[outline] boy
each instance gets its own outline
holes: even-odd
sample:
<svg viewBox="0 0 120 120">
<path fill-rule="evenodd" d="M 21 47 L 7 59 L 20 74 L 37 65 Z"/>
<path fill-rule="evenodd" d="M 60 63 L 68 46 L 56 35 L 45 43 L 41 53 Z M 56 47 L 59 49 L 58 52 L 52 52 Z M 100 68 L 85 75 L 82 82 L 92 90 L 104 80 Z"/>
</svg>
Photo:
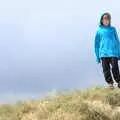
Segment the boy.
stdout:
<svg viewBox="0 0 120 120">
<path fill-rule="evenodd" d="M 120 75 L 119 70 L 118 61 L 120 57 L 120 45 L 118 36 L 116 30 L 116 28 L 111 26 L 111 15 L 109 13 L 105 13 L 101 16 L 100 23 L 100 24 L 95 37 L 95 45 L 94 43 L 96 58 L 96 62 L 98 63 L 102 62 L 102 65 L 104 77 L 106 81 L 108 84 L 109 88 L 114 88 L 113 84 L 113 82 L 114 84 L 113 79 L 111 74 L 113 74 L 114 79 L 117 83 L 118 88 L 120 88 Z M 111 64 L 112 68 L 110 66 Z"/>
</svg>

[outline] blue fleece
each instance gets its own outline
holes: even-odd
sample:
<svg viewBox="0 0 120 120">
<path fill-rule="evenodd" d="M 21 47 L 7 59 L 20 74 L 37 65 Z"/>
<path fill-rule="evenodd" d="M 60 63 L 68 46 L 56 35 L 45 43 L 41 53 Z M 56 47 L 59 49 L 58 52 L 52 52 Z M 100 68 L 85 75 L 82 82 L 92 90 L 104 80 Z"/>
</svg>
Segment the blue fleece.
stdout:
<svg viewBox="0 0 120 120">
<path fill-rule="evenodd" d="M 102 25 L 100 25 L 96 33 L 94 45 L 95 49 L 96 58 L 96 62 L 98 63 L 100 62 L 100 58 L 103 57 L 118 57 L 118 61 L 120 58 L 120 43 L 116 30 L 116 28 L 111 26 L 112 25 L 109 25 L 106 27 Z"/>
</svg>

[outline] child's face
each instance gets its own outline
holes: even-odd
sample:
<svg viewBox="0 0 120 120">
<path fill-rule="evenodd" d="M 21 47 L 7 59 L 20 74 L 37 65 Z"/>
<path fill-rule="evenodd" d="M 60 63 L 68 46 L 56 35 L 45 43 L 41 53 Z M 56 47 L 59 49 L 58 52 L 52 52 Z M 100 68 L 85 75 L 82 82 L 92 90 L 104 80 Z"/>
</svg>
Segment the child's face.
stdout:
<svg viewBox="0 0 120 120">
<path fill-rule="evenodd" d="M 103 18 L 103 24 L 104 26 L 108 26 L 110 23 L 110 19 L 108 15 L 104 15 Z"/>
</svg>

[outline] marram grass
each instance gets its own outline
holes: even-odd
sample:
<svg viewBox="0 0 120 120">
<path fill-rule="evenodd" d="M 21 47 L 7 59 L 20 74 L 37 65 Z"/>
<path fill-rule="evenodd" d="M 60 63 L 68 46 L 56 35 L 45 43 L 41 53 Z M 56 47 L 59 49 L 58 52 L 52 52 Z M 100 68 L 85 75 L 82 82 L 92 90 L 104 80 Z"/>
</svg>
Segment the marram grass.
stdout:
<svg viewBox="0 0 120 120">
<path fill-rule="evenodd" d="M 49 96 L 44 99 L 40 100 L 35 100 L 27 101 L 19 103 L 12 105 L 6 104 L 0 105 L 0 120 L 120 120 L 120 89 L 117 88 L 113 90 L 96 86 L 98 87 L 91 88 L 84 90 L 76 89 L 73 91 L 65 91 L 57 93 L 54 97 L 51 97 Z"/>
</svg>

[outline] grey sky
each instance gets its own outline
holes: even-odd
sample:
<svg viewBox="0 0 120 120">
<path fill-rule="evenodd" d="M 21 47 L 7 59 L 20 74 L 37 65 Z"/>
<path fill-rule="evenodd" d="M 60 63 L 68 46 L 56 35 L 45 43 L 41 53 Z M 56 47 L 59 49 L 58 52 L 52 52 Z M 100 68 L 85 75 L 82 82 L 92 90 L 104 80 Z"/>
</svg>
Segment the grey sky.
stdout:
<svg viewBox="0 0 120 120">
<path fill-rule="evenodd" d="M 48 91 L 66 89 L 81 88 L 85 88 L 95 84 L 104 84 L 104 79 L 102 73 L 101 65 L 97 65 L 95 62 L 94 47 L 94 37 L 100 17 L 103 12 L 110 12 L 112 15 L 112 23 L 117 29 L 119 34 L 119 12 L 120 10 L 118 2 L 112 1 L 114 0 L 109 1 L 99 0 L 101 1 L 93 0 L 90 1 L 86 0 L 40 0 L 5 0 L 0 2 L 0 84 L 0 93 L 2 94 L 10 94 L 14 93 L 19 95 L 22 94 L 32 94 L 36 95 L 37 93 L 41 94 Z M 3 99 L 4 95 L 0 97 Z"/>
</svg>

